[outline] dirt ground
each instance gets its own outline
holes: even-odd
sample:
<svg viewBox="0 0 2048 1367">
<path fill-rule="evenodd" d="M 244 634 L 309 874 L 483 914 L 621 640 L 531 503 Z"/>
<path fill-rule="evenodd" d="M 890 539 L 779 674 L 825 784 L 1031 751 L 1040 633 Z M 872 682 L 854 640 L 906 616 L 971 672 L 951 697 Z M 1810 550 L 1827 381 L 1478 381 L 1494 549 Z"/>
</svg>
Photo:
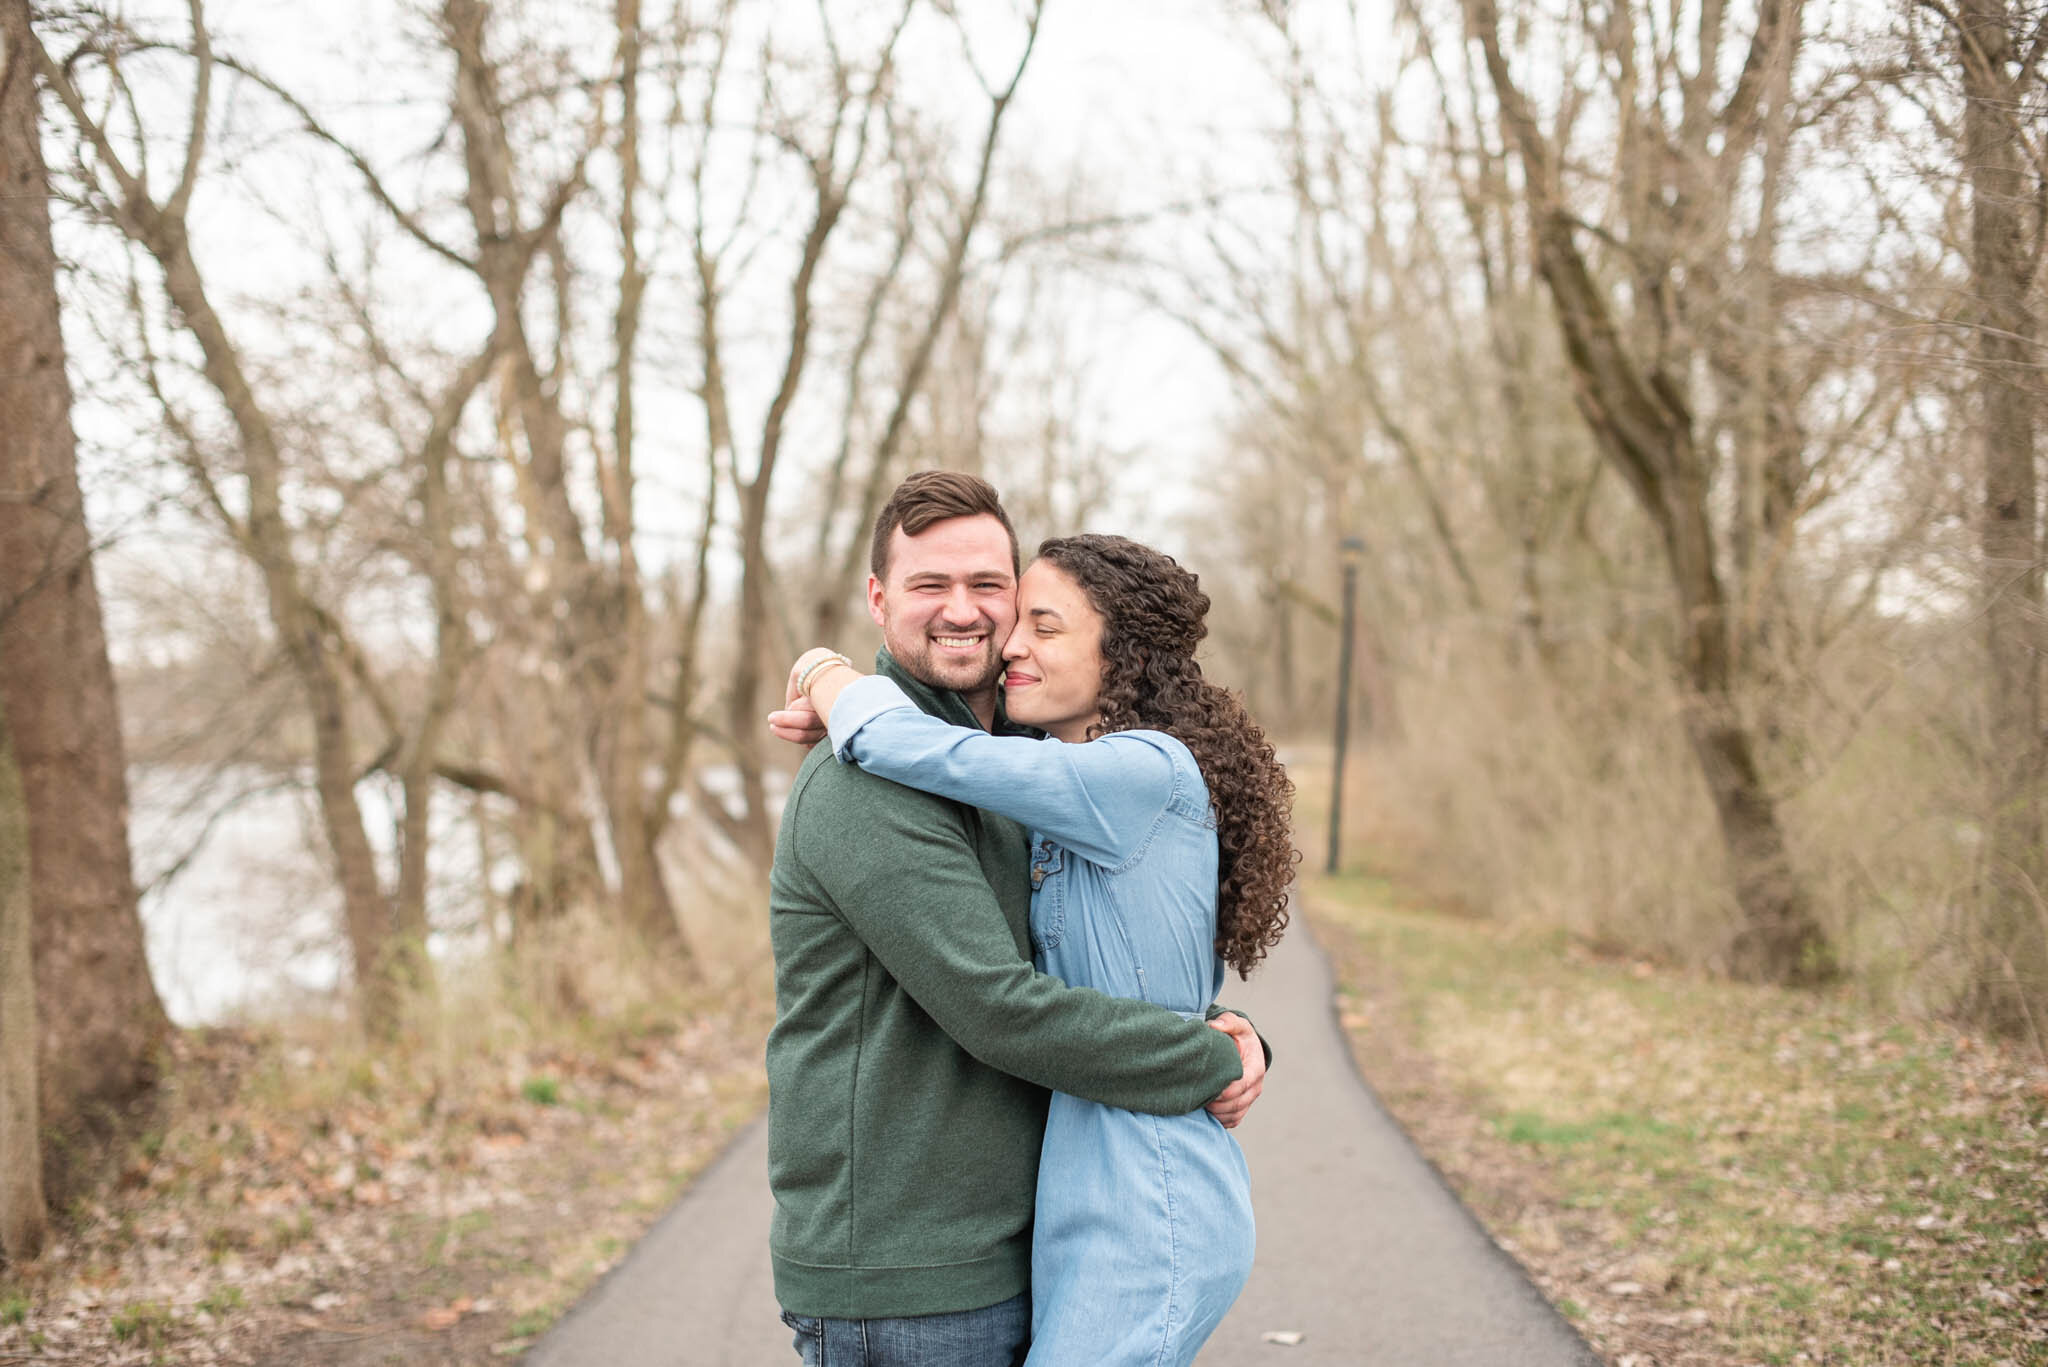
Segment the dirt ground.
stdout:
<svg viewBox="0 0 2048 1367">
<path fill-rule="evenodd" d="M 619 1257 L 766 1098 L 760 1063 L 768 1011 L 756 994 L 679 1021 L 616 1032 L 606 1041 L 521 1050 L 470 1061 L 456 1077 L 408 1076 L 379 1063 L 327 1060 L 311 1047 L 242 1032 L 195 1032 L 177 1043 L 162 1129 L 145 1137 L 110 1189 L 63 1216 L 54 1244 L 37 1264 L 0 1274 L 0 1362 L 354 1367 L 493 1363 L 516 1354 Z"/>
</svg>

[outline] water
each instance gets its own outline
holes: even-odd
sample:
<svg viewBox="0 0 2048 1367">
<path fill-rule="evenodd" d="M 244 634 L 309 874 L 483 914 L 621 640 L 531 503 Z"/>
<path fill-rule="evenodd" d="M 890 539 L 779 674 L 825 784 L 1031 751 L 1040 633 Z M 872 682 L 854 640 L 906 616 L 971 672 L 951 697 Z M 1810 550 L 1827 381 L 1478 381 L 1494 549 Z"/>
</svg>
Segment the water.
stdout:
<svg viewBox="0 0 2048 1367">
<path fill-rule="evenodd" d="M 346 978 L 347 952 L 341 932 L 341 906 L 316 802 L 305 779 L 245 766 L 216 770 L 154 765 L 130 772 L 131 836 L 150 968 L 167 1011 L 182 1026 L 334 1004 Z M 443 791 L 436 795 L 430 821 L 429 892 L 430 950 L 438 959 L 482 942 L 489 930 L 478 872 L 483 863 L 471 801 Z M 388 887 L 395 880 L 394 783 L 373 779 L 358 786 L 357 796 Z M 517 868 L 501 857 L 492 864 L 492 889 L 501 897 L 510 890 Z"/>
<path fill-rule="evenodd" d="M 246 765 L 220 769 L 156 764 L 130 770 L 131 836 L 150 969 L 171 1020 L 187 1026 L 319 1009 L 342 1010 L 348 965 L 338 890 L 309 774 L 293 775 Z M 431 810 L 428 873 L 429 952 L 440 965 L 459 963 L 510 936 L 502 911 L 522 871 L 514 857 L 482 848 L 476 797 L 438 787 Z M 398 784 L 380 774 L 358 785 L 357 796 L 386 887 L 395 885 Z M 673 883 L 679 872 L 681 829 L 692 820 L 690 799 L 678 794 L 663 857 Z M 722 765 L 702 772 L 706 789 L 729 799 L 738 789 L 736 772 Z M 481 798 L 485 829 L 502 829 L 505 800 Z M 778 809 L 788 776 L 772 769 L 767 776 L 772 809 Z"/>
</svg>

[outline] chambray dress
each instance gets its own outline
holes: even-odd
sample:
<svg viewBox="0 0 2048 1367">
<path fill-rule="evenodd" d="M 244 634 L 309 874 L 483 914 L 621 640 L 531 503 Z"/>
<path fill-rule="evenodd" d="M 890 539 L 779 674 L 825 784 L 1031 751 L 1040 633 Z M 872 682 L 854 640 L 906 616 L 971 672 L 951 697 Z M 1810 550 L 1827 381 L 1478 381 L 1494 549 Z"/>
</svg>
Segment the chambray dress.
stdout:
<svg viewBox="0 0 2048 1367">
<path fill-rule="evenodd" d="M 829 725 L 836 755 L 883 777 L 1016 819 L 1033 830 L 1031 935 L 1036 965 L 1070 984 L 1149 1001 L 1198 1019 L 1222 985 L 1224 965 L 1214 952 L 1219 846 L 1207 788 L 1194 758 L 1180 741 L 1157 731 L 1123 731 L 1083 744 L 988 735 L 923 713 L 885 677 L 868 677 L 848 687 L 835 703 Z M 1038 1179 L 1032 1250 L 1032 1342 L 1028 1367 L 1163 1367 L 1190 1364 L 1242 1289 L 1253 1261 L 1254 1233 L 1247 1166 L 1235 1139 L 1206 1111 L 1162 1117 L 1121 1110 L 1055 1092 L 1051 1099 Z"/>
</svg>

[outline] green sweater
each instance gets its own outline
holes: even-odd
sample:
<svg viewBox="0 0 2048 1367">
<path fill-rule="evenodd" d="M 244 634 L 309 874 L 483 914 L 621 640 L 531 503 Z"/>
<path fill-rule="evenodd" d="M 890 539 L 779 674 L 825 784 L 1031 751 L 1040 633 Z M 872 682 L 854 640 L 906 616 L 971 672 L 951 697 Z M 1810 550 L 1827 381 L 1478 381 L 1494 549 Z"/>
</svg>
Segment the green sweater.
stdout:
<svg viewBox="0 0 2048 1367">
<path fill-rule="evenodd" d="M 771 1241 L 777 1297 L 785 1311 L 823 1318 L 885 1318 L 969 1310 L 1000 1302 L 1027 1290 L 1035 1184 L 1049 1089 L 1132 1110 L 1174 1115 L 1199 1108 L 1242 1074 L 1236 1047 L 1227 1035 L 1152 1004 L 1106 996 L 1036 972 L 1030 960 L 1028 834 L 1018 823 L 878 778 L 834 759 L 829 743 L 816 746 L 798 773 L 784 810 L 771 879 L 770 922 L 776 965 L 778 1019 L 766 1045 L 770 1095 L 769 1175 L 776 1202 Z M 928 712 L 966 726 L 978 724 L 962 699 L 912 679 L 883 651 L 876 665 Z"/>
</svg>

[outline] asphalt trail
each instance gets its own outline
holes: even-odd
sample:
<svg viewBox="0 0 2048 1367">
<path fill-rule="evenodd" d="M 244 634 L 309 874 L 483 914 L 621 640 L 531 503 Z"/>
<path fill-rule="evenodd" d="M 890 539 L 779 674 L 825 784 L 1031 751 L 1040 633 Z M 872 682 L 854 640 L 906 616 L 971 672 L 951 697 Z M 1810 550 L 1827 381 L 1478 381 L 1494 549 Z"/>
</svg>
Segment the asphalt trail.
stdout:
<svg viewBox="0 0 2048 1367">
<path fill-rule="evenodd" d="M 1275 1049 L 1276 1062 L 1262 1099 L 1237 1133 L 1248 1155 L 1259 1227 L 1257 1261 L 1246 1291 L 1199 1359 L 1204 1367 L 1598 1367 L 1598 1359 L 1451 1193 L 1359 1077 L 1334 1016 L 1329 962 L 1299 923 L 1252 982 L 1226 987 L 1225 1000 L 1251 1014 Z M 747 1129 L 612 1272 L 522 1359 L 528 1367 L 795 1367 L 788 1334 L 777 1318 L 766 1242 L 772 1204 L 765 1181 L 765 1125 L 758 1121 Z M 1268 1333 L 1300 1335 L 1292 1346 L 1265 1341 Z"/>
</svg>

